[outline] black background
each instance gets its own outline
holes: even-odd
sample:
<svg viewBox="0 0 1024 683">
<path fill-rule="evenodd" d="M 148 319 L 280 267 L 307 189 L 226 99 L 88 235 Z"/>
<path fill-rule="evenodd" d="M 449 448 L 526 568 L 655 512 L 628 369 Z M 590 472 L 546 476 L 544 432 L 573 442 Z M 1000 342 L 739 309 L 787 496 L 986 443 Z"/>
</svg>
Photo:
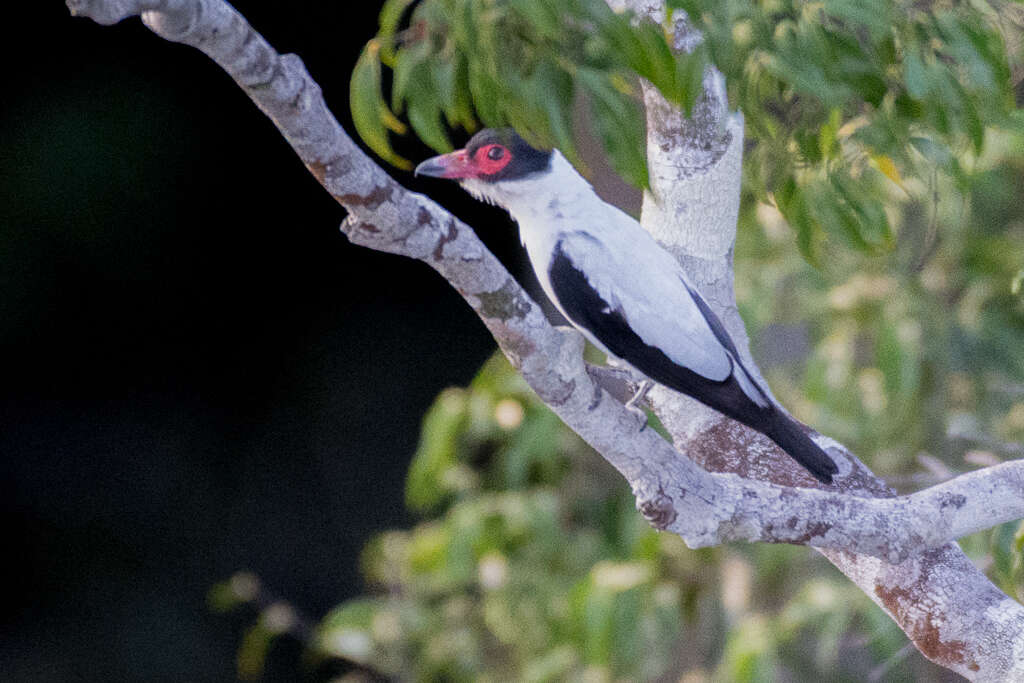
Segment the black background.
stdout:
<svg viewBox="0 0 1024 683">
<path fill-rule="evenodd" d="M 0 490 L 5 539 L 0 679 L 5 681 L 232 680 L 236 647 L 254 613 L 212 614 L 205 603 L 209 586 L 241 569 L 251 569 L 275 593 L 315 619 L 343 599 L 361 592 L 357 552 L 374 532 L 409 522 L 401 492 L 422 414 L 441 387 L 467 382 L 495 346 L 481 324 L 443 280 L 423 264 L 350 245 L 336 227 L 345 214 L 301 165 L 275 129 L 219 68 L 193 48 L 165 42 L 133 18 L 112 28 L 70 17 L 62 2 L 36 2 L 29 16 L 0 18 L 4 54 L 0 122 Z M 375 31 L 378 3 L 308 1 L 291 3 L 239 1 L 236 6 L 278 51 L 299 53 L 348 131 L 348 77 L 359 51 Z M 517 275 L 524 271 L 514 229 L 504 215 L 464 199 L 457 188 L 398 174 L 399 181 L 431 194 L 469 220 Z M 271 652 L 266 680 L 321 680 L 339 668 L 303 665 L 297 643 L 281 642 Z M 418 160 L 430 151 L 409 142 L 401 151 Z"/>
</svg>

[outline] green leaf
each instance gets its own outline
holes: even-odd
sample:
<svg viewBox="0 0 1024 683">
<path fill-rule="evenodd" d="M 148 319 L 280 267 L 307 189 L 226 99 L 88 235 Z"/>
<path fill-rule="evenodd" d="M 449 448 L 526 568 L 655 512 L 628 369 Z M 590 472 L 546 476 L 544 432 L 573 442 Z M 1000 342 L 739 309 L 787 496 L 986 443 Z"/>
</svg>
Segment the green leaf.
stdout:
<svg viewBox="0 0 1024 683">
<path fill-rule="evenodd" d="M 636 101 L 616 89 L 604 75 L 594 70 L 580 69 L 577 73 L 577 80 L 586 93 L 594 128 L 608 154 L 610 163 L 623 178 L 640 188 L 648 188 L 649 182 L 646 154 L 646 141 L 644 137 L 643 115 Z"/>
<path fill-rule="evenodd" d="M 239 679 L 248 680 L 261 678 L 264 672 L 266 658 L 276 634 L 273 633 L 258 623 L 251 626 L 245 630 L 236 658 L 237 674 Z"/>
<path fill-rule="evenodd" d="M 934 164 L 941 167 L 946 167 L 951 164 L 953 157 L 949 149 L 943 144 L 932 139 L 914 136 L 910 138 L 910 142 L 911 146 L 927 159 Z"/>
<path fill-rule="evenodd" d="M 984 127 L 975 105 L 973 99 L 956 79 L 950 77 L 951 88 L 959 95 L 959 103 L 962 114 L 962 122 L 976 154 L 981 154 L 984 142 Z"/>
<path fill-rule="evenodd" d="M 450 492 L 445 476 L 456 464 L 457 441 L 466 416 L 466 401 L 462 391 L 450 390 L 438 397 L 423 420 L 420 443 L 411 463 L 406 485 L 406 501 L 410 508 L 419 511 L 425 511 L 441 502 Z"/>
<path fill-rule="evenodd" d="M 856 237 L 851 236 L 853 242 L 867 251 L 883 249 L 891 246 L 893 237 L 888 219 L 873 189 L 879 184 L 868 182 L 876 177 L 874 169 L 864 169 L 860 178 L 854 179 L 845 170 L 830 174 L 829 179 L 841 201 L 843 211 L 850 216 L 844 222 L 849 230 L 855 231 Z"/>
<path fill-rule="evenodd" d="M 372 624 L 373 617 L 383 605 L 380 600 L 373 598 L 350 599 L 330 611 L 323 619 L 320 624 L 321 628 L 326 630 L 346 628 L 361 629 L 368 629 Z"/>
<path fill-rule="evenodd" d="M 809 211 L 827 234 L 839 238 L 850 248 L 865 252 L 869 250 L 869 246 L 862 234 L 858 220 L 848 203 L 844 201 L 836 175 L 830 174 L 827 183 L 815 182 L 807 188 L 810 196 Z"/>
<path fill-rule="evenodd" d="M 485 125 L 491 127 L 498 127 L 507 125 L 507 118 L 502 106 L 503 100 L 503 90 L 501 86 L 480 64 L 470 61 L 468 71 L 468 83 L 474 106 L 478 115 Z"/>
<path fill-rule="evenodd" d="M 777 635 L 761 616 L 749 616 L 728 635 L 716 679 L 733 681 L 737 683 L 760 683 L 779 679 L 776 664 Z"/>
<path fill-rule="evenodd" d="M 451 92 L 449 96 L 442 95 L 442 103 L 445 107 L 445 111 L 450 126 L 460 125 L 469 132 L 474 132 L 478 126 L 471 97 L 468 70 L 468 66 L 465 59 L 458 58 L 452 66 L 451 73 Z M 442 93 L 446 92 L 447 74 L 439 74 L 438 83 Z"/>
<path fill-rule="evenodd" d="M 1020 526 L 1020 522 L 1012 522 L 999 525 L 992 530 L 990 546 L 993 560 L 993 571 L 1005 588 L 1014 575 L 1015 565 L 1018 561 L 1019 555 L 1015 550 L 1017 534 Z"/>
<path fill-rule="evenodd" d="M 396 119 L 387 107 L 381 94 L 381 72 L 377 43 L 371 42 L 363 50 L 353 70 L 350 85 L 350 107 L 355 128 L 360 136 L 379 156 L 392 165 L 405 170 L 411 170 L 412 164 L 407 160 L 397 155 L 391 147 L 387 131 L 389 127 L 399 133 L 404 133 L 404 125 Z"/>
<path fill-rule="evenodd" d="M 433 90 L 428 90 L 410 99 L 408 114 L 410 123 L 420 139 L 434 150 L 441 153 L 451 152 L 453 148 L 442 123 L 442 112 L 440 103 L 435 96 L 428 96 L 427 92 L 433 95 Z M 432 84 L 427 83 L 426 87 L 431 88 Z"/>
<path fill-rule="evenodd" d="M 912 400 L 920 388 L 921 370 L 917 344 L 902 341 L 896 325 L 887 322 L 880 328 L 876 348 L 876 356 L 879 369 L 883 375 L 890 404 L 898 414 L 906 415 L 916 409 L 916 402 Z"/>
<path fill-rule="evenodd" d="M 454 534 L 449 525 L 430 522 L 416 527 L 412 534 L 409 545 L 409 569 L 413 572 L 420 575 L 428 575 L 440 572 L 454 573 L 456 566 L 460 569 L 458 576 L 452 577 L 455 582 L 464 580 L 467 573 L 463 565 L 459 563 L 454 566 L 449 566 L 450 545 L 455 541 L 462 542 L 467 538 L 463 535 Z"/>
<path fill-rule="evenodd" d="M 541 39 L 556 39 L 563 33 L 563 26 L 560 16 L 559 3 L 548 0 L 511 0 L 510 7 L 527 20 L 532 28 Z"/>
<path fill-rule="evenodd" d="M 999 32 L 993 31 L 986 31 L 979 26 L 964 24 L 960 27 L 969 41 L 988 68 L 991 81 L 986 87 L 1002 90 L 1009 81 L 1011 76 L 1006 46 Z M 977 86 L 982 78 L 976 73 L 971 80 L 973 85 Z"/>
<path fill-rule="evenodd" d="M 670 48 L 660 27 L 656 27 L 645 23 L 637 27 L 630 27 L 624 17 L 615 17 L 635 36 L 643 54 L 641 62 L 642 68 L 636 69 L 637 73 L 652 82 L 666 98 L 675 103 L 682 105 L 688 94 L 680 89 L 681 85 L 688 85 L 690 81 L 690 56 L 682 59 L 687 63 L 680 76 L 676 58 Z M 699 55 L 694 58 L 700 59 Z"/>
<path fill-rule="evenodd" d="M 817 256 L 814 252 L 814 222 L 808 210 L 803 188 L 798 185 L 793 177 L 789 176 L 781 185 L 775 196 L 777 206 L 789 224 L 797 233 L 797 243 L 801 254 L 811 265 L 817 265 Z"/>
<path fill-rule="evenodd" d="M 427 63 L 431 56 L 432 50 L 427 42 L 419 42 L 410 47 L 404 48 L 397 52 L 394 59 L 391 92 L 391 107 L 394 112 L 402 113 L 411 83 L 417 78 L 421 79 L 429 75 Z"/>
<path fill-rule="evenodd" d="M 881 40 L 892 28 L 892 16 L 893 8 L 892 3 L 884 0 L 867 3 L 857 0 L 825 0 L 824 9 L 827 14 L 843 21 L 848 28 L 866 28 L 874 40 Z"/>
<path fill-rule="evenodd" d="M 547 409 L 536 409 L 536 413 L 529 416 L 511 437 L 501 454 L 504 465 L 504 475 L 503 488 L 520 488 L 529 485 L 533 471 L 540 468 L 551 458 L 550 447 L 562 428 L 562 423 L 556 415 Z"/>
<path fill-rule="evenodd" d="M 675 70 L 675 90 L 679 97 L 679 101 L 687 115 L 692 114 L 692 108 L 703 91 L 703 77 L 707 65 L 706 52 L 702 47 L 697 49 L 691 55 L 681 55 L 676 59 Z"/>
<path fill-rule="evenodd" d="M 838 108 L 833 108 L 830 113 L 828 122 L 820 128 L 818 142 L 820 154 L 820 158 L 829 159 L 836 159 L 841 151 L 838 139 L 838 131 L 842 123 L 841 113 Z"/>
<path fill-rule="evenodd" d="M 612 625 L 614 602 L 614 594 L 610 591 L 591 585 L 587 586 L 582 613 L 583 639 L 583 654 L 586 662 L 593 665 L 608 666 L 612 656 Z"/>
<path fill-rule="evenodd" d="M 390 64 L 394 57 L 394 37 L 402 17 L 406 10 L 415 0 L 386 0 L 382 6 L 378 19 L 380 28 L 377 37 L 381 46 L 381 57 L 385 62 Z"/>
<path fill-rule="evenodd" d="M 1024 554 L 1024 520 L 1018 523 L 1017 531 L 1014 536 L 1013 543 L 1013 551 L 1019 555 Z"/>
<path fill-rule="evenodd" d="M 567 644 L 562 644 L 555 646 L 550 650 L 528 661 L 522 675 L 522 680 L 540 683 L 552 683 L 571 679 L 570 674 L 579 662 L 580 656 L 575 648 Z"/>
<path fill-rule="evenodd" d="M 530 108 L 542 113 L 544 126 L 541 130 L 550 134 L 551 140 L 571 162 L 578 162 L 571 130 L 572 105 L 574 86 L 572 79 L 567 73 L 552 65 L 542 63 L 523 85 L 524 99 L 529 103 Z M 533 131 L 538 132 L 541 127 L 537 126 Z"/>
<path fill-rule="evenodd" d="M 609 55 L 617 63 L 625 66 L 645 77 L 652 75 L 652 69 L 644 44 L 630 26 L 627 20 L 611 11 L 604 3 L 586 3 L 587 19 L 593 23 L 597 34 L 607 45 Z"/>
</svg>

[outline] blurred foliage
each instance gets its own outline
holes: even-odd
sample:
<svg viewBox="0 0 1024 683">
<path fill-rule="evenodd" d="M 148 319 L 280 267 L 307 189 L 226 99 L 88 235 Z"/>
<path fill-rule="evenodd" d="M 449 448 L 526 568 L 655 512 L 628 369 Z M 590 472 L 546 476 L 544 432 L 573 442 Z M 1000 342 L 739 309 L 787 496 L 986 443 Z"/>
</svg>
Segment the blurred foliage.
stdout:
<svg viewBox="0 0 1024 683">
<path fill-rule="evenodd" d="M 512 125 L 534 144 L 557 147 L 576 163 L 574 102 L 587 102 L 593 134 L 601 139 L 612 166 L 629 182 L 647 186 L 644 128 L 636 76 L 646 78 L 669 100 L 688 110 L 700 94 L 705 65 L 712 63 L 725 75 L 731 105 L 743 112 L 747 126 L 746 181 L 760 199 L 778 207 L 795 230 L 800 251 L 814 264 L 824 263 L 830 247 L 877 255 L 893 249 L 897 236 L 879 196 L 942 176 L 954 180 L 946 191 L 963 192 L 965 154 L 981 155 L 989 128 L 1019 130 L 1024 122 L 1013 100 L 1022 57 L 1020 34 L 1024 16 L 1018 5 L 999 0 L 952 3 L 905 0 L 827 0 L 671 0 L 672 12 L 685 14 L 704 37 L 688 54 L 670 49 L 671 13 L 662 26 L 613 12 L 604 0 L 388 0 L 382 7 L 379 33 L 366 47 L 352 74 L 351 106 L 358 133 L 380 156 L 403 169 L 411 166 L 391 148 L 388 131 L 405 133 L 404 114 L 418 138 L 438 151 L 450 151 L 449 129 Z"/>
<path fill-rule="evenodd" d="M 408 481 L 407 502 L 425 518 L 414 529 L 382 533 L 368 545 L 361 560 L 370 592 L 341 605 L 320 622 L 312 646 L 318 656 L 340 657 L 376 674 L 402 680 L 551 681 L 765 681 L 792 680 L 867 681 L 935 680 L 936 670 L 906 644 L 905 636 L 871 601 L 820 557 L 801 548 L 768 545 L 689 550 L 677 536 L 653 531 L 636 512 L 629 488 L 613 470 L 539 402 L 503 357 L 495 356 L 467 389 L 446 389 L 428 413 Z M 240 596 L 255 596 L 253 578 L 243 573 L 213 592 L 217 604 L 237 602 Z M 251 668 L 254 650 L 251 632 L 239 664 Z M 266 635 L 268 619 L 265 612 L 252 631 Z"/>
<path fill-rule="evenodd" d="M 905 178 L 903 184 L 880 195 L 897 235 L 892 251 L 880 257 L 833 250 L 824 269 L 808 269 L 793 255 L 791 226 L 777 208 L 757 200 L 755 188 L 746 188 L 737 245 L 736 287 L 741 310 L 767 378 L 778 398 L 804 421 L 848 445 L 878 473 L 903 491 L 915 490 L 965 470 L 1024 456 L 1024 305 L 1019 285 L 1024 245 L 1024 133 L 989 128 L 981 154 L 960 149 L 956 176 L 937 173 L 927 180 Z M 999 587 L 1017 599 L 1024 599 L 1024 524 L 1010 523 L 960 541 Z"/>
<path fill-rule="evenodd" d="M 907 0 L 828 0 L 824 2 L 724 0 L 672 0 L 669 4 L 685 9 L 703 34 L 710 59 L 726 76 L 731 105 L 745 113 L 747 138 L 757 143 L 747 148 L 744 185 L 752 188 L 759 200 L 777 205 L 795 231 L 801 252 L 813 263 L 821 264 L 830 256 L 826 242 L 857 252 L 877 254 L 891 250 L 897 237 L 880 197 L 898 190 L 906 192 L 915 179 L 933 183 L 938 175 L 954 180 L 945 189 L 953 193 L 964 191 L 963 157 L 983 153 L 986 128 L 1020 130 L 1022 121 L 1014 100 L 1011 63 L 1019 65 L 1022 15 L 1011 2 L 924 3 Z"/>
<path fill-rule="evenodd" d="M 985 154 L 961 156 L 959 178 L 936 176 L 928 182 L 906 179 L 907 193 L 897 187 L 880 196 L 898 234 L 892 251 L 880 258 L 837 251 L 823 270 L 808 269 L 792 256 L 792 228 L 777 209 L 747 196 L 740 219 L 736 270 L 737 296 L 752 339 L 770 358 L 780 336 L 799 339 L 798 351 L 765 364 L 766 377 L 780 399 L 804 421 L 848 444 L 883 476 L 907 476 L 917 467 L 913 456 L 923 452 L 952 468 L 962 468 L 965 450 L 976 465 L 1024 454 L 1024 299 L 1015 288 L 1024 257 L 1024 134 L 988 131 Z"/>
</svg>

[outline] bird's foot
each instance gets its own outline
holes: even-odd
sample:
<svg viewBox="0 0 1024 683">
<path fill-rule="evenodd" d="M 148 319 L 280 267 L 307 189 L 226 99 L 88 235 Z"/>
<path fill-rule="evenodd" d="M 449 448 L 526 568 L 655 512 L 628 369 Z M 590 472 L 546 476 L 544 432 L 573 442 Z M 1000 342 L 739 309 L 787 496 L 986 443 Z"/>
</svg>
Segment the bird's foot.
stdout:
<svg viewBox="0 0 1024 683">
<path fill-rule="evenodd" d="M 638 432 L 643 432 L 648 425 L 648 417 L 646 411 L 642 408 L 638 406 L 632 406 L 628 405 L 625 406 L 629 413 L 635 417 L 638 425 Z"/>
<path fill-rule="evenodd" d="M 653 381 L 644 379 L 641 383 L 637 391 L 631 399 L 624 404 L 624 407 L 631 413 L 637 416 L 640 426 L 638 431 L 642 432 L 648 426 L 648 419 L 646 411 L 639 405 L 646 397 L 647 394 L 653 386 Z"/>
</svg>

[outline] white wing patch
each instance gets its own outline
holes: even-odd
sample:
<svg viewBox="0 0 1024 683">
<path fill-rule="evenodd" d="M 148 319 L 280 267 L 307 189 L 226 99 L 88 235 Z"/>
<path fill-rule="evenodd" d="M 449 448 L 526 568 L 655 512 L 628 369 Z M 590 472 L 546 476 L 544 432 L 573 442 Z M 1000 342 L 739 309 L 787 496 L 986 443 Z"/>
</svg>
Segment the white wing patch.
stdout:
<svg viewBox="0 0 1024 683">
<path fill-rule="evenodd" d="M 619 231 L 602 231 L 602 238 L 612 238 L 617 244 L 608 244 L 595 238 L 592 234 L 576 232 L 561 236 L 562 250 L 579 268 L 604 301 L 624 316 L 631 329 L 648 345 L 659 349 L 674 362 L 710 380 L 725 381 L 733 371 L 733 362 L 729 353 L 715 335 L 684 284 L 681 271 L 675 260 L 634 223 L 643 238 L 627 229 Z"/>
</svg>

